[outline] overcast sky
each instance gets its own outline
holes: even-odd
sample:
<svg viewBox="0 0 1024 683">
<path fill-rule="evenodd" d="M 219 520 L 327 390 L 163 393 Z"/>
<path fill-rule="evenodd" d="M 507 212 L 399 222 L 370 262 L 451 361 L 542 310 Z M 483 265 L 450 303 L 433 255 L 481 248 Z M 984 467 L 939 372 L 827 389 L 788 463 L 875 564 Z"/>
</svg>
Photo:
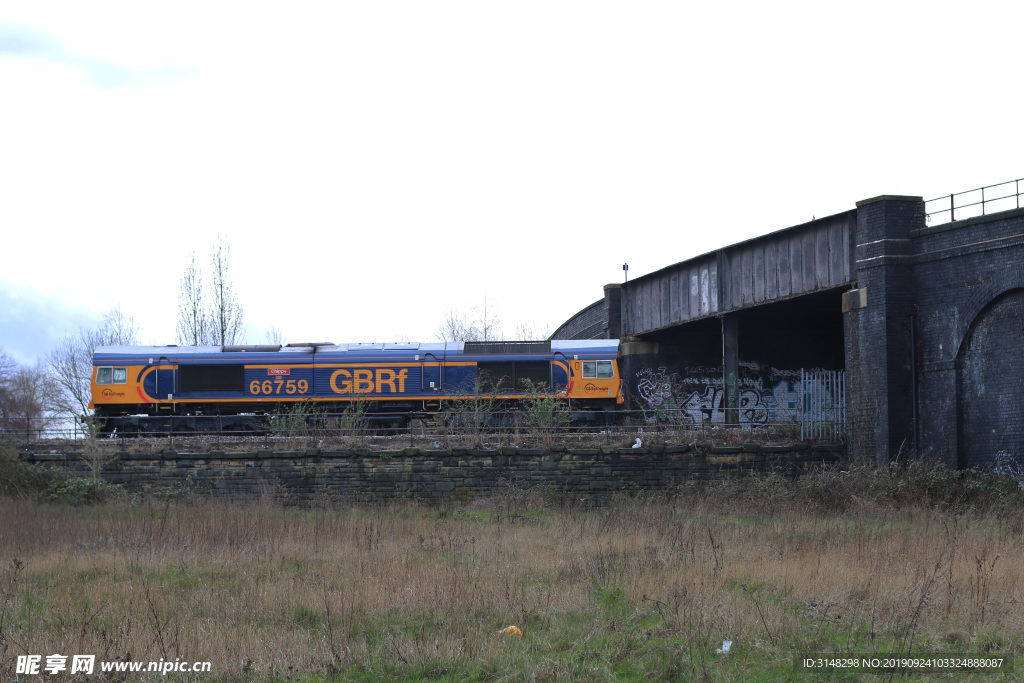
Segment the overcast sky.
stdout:
<svg viewBox="0 0 1024 683">
<path fill-rule="evenodd" d="M 475 2 L 190 3 L 6 2 L 0 7 L 0 264 L 0 345 L 25 362 L 44 356 L 63 334 L 94 323 L 114 305 L 137 319 L 144 343 L 174 344 L 179 281 L 190 250 L 204 263 L 218 233 L 228 240 L 249 343 L 262 343 L 273 325 L 290 341 L 431 341 L 447 309 L 496 311 L 507 331 L 528 322 L 544 333 L 601 296 L 603 284 L 621 281 L 624 261 L 632 278 L 734 242 L 853 208 L 856 201 L 883 194 L 938 196 L 1024 176 L 1020 96 L 1022 2 L 551 2 Z"/>
</svg>

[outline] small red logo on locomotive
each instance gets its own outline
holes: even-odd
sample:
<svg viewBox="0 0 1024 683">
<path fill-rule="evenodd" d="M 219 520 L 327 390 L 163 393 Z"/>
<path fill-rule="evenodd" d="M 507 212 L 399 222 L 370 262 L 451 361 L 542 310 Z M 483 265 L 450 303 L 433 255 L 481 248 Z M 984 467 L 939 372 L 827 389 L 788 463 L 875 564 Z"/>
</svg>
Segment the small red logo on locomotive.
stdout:
<svg viewBox="0 0 1024 683">
<path fill-rule="evenodd" d="M 269 368 L 267 372 L 269 376 L 277 376 L 290 375 L 290 368 Z"/>
</svg>

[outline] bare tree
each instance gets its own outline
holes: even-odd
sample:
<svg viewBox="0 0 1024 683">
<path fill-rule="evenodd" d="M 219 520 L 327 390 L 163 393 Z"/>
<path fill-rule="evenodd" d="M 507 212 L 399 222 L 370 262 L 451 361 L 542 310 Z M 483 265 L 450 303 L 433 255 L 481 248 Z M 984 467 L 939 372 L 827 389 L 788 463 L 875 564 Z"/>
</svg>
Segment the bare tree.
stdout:
<svg viewBox="0 0 1024 683">
<path fill-rule="evenodd" d="M 34 368 L 15 363 L 0 349 L 0 397 L 0 433 L 25 434 L 45 428 L 48 421 L 46 409 L 47 385 L 45 366 L 40 363 Z"/>
<path fill-rule="evenodd" d="M 5 386 L 10 377 L 18 368 L 18 363 L 4 350 L 0 347 L 0 390 Z"/>
<path fill-rule="evenodd" d="M 275 326 L 272 326 L 266 330 L 265 335 L 268 344 L 283 345 L 284 335 L 283 331 Z"/>
<path fill-rule="evenodd" d="M 19 369 L 19 364 L 4 350 L 0 347 L 0 433 L 11 431 L 13 414 L 11 410 L 13 399 L 12 383 L 15 375 Z"/>
<path fill-rule="evenodd" d="M 65 417 L 79 417 L 88 414 L 88 404 L 91 398 L 92 357 L 96 348 L 102 346 L 123 346 L 138 344 L 138 329 L 133 317 L 124 314 L 119 307 L 114 307 L 104 316 L 101 326 L 95 329 L 82 328 L 76 336 L 66 335 L 50 353 L 47 360 L 49 400 L 52 411 L 57 415 Z"/>
<path fill-rule="evenodd" d="M 489 311 L 486 304 L 482 314 L 475 307 L 469 316 L 453 309 L 448 309 L 440 327 L 435 334 L 441 341 L 496 341 L 502 339 L 500 321 L 493 308 Z"/>
<path fill-rule="evenodd" d="M 179 314 L 177 329 L 178 343 L 185 345 L 225 345 L 239 343 L 242 337 L 243 310 L 231 282 L 230 273 L 230 246 L 222 236 L 217 241 L 211 254 L 209 279 L 205 279 L 201 268 L 197 263 L 195 253 L 191 253 L 180 282 L 178 302 Z"/>
<path fill-rule="evenodd" d="M 215 326 L 215 343 L 223 345 L 234 344 L 242 340 L 243 310 L 240 305 L 230 279 L 230 245 L 220 236 L 212 254 L 212 289 L 211 300 L 213 321 Z"/>
<path fill-rule="evenodd" d="M 179 344 L 196 346 L 214 344 L 210 314 L 203 285 L 202 271 L 196 262 L 196 255 L 192 251 L 180 282 L 178 306 L 179 312 L 177 335 Z"/>
<path fill-rule="evenodd" d="M 493 306 L 489 308 L 486 296 L 485 295 L 482 315 L 478 315 L 478 324 L 482 337 L 482 341 L 490 341 L 503 339 L 501 332 L 501 322 Z"/>
<path fill-rule="evenodd" d="M 122 312 L 119 306 L 115 306 L 104 315 L 101 325 L 95 332 L 94 338 L 95 344 L 93 348 L 97 346 L 129 346 L 138 344 L 139 329 L 133 317 Z"/>
<path fill-rule="evenodd" d="M 513 332 L 513 339 L 518 340 L 546 340 L 550 335 L 546 328 L 541 326 L 534 320 L 523 322 L 517 324 Z"/>
<path fill-rule="evenodd" d="M 50 389 L 50 404 L 56 414 L 66 417 L 86 416 L 91 395 L 92 352 L 91 341 L 93 331 L 82 329 L 78 336 L 66 335 L 51 352 L 48 358 Z"/>
<path fill-rule="evenodd" d="M 476 325 L 463 314 L 453 309 L 448 309 L 443 320 L 441 325 L 436 333 L 437 338 L 443 341 L 475 341 L 480 337 L 480 333 Z"/>
</svg>

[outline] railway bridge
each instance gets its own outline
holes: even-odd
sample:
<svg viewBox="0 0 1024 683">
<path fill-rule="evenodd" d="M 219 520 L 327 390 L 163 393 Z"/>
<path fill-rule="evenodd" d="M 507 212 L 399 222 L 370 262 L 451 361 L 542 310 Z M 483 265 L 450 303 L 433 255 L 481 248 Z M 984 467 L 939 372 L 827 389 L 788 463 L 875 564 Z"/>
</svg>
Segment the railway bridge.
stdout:
<svg viewBox="0 0 1024 683">
<path fill-rule="evenodd" d="M 857 202 L 854 209 L 736 244 L 664 268 L 622 284 L 606 285 L 604 297 L 563 323 L 553 338 L 620 337 L 625 341 L 623 371 L 632 408 L 650 412 L 650 418 L 729 424 L 800 422 L 809 409 L 823 411 L 852 454 L 886 464 L 901 452 L 941 459 L 952 466 L 1019 467 L 1024 463 L 1024 211 L 1020 208 L 1022 179 L 925 202 L 921 197 L 885 195 Z"/>
</svg>

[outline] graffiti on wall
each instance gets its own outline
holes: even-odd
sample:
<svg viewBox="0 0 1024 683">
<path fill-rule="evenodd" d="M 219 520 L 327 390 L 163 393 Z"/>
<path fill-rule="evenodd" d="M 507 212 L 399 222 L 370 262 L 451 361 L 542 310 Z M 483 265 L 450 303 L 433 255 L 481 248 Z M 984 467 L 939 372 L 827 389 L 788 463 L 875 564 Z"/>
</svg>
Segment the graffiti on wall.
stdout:
<svg viewBox="0 0 1024 683">
<path fill-rule="evenodd" d="M 725 422 L 723 376 L 721 367 L 696 366 L 684 368 L 683 373 L 673 373 L 663 366 L 656 368 L 643 368 L 636 373 L 636 394 L 648 420 L 698 425 L 704 423 L 720 424 Z M 753 424 L 797 422 L 801 413 L 807 409 L 800 379 L 800 370 L 790 371 L 761 367 L 758 363 L 742 362 L 738 386 L 739 415 L 741 424 Z M 826 401 L 842 400 L 837 396 L 826 396 Z"/>
<path fill-rule="evenodd" d="M 1024 490 L 1024 468 L 1016 458 L 1008 452 L 1004 450 L 999 450 L 995 456 L 994 471 L 995 473 L 1011 477 L 1017 482 L 1020 489 Z"/>
</svg>

